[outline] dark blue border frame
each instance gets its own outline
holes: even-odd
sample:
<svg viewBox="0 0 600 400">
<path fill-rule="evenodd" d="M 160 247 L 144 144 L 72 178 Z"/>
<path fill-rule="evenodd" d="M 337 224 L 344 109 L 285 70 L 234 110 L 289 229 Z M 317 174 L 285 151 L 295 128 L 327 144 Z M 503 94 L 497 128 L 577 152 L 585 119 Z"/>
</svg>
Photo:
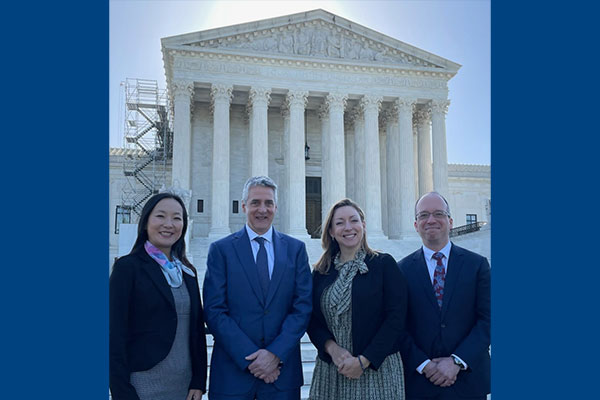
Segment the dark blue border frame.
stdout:
<svg viewBox="0 0 600 400">
<path fill-rule="evenodd" d="M 4 230 L 1 297 L 3 326 L 2 349 L 3 370 L 0 397 L 8 399 L 48 397 L 66 399 L 108 399 L 108 107 L 108 2 L 60 2 L 9 2 L 3 5 L 3 82 L 2 105 L 3 173 L 2 208 Z"/>
<path fill-rule="evenodd" d="M 597 209 L 598 163 L 598 81 L 595 55 L 598 51 L 598 20 L 596 11 L 584 2 L 511 2 L 492 0 L 492 188 L 493 206 L 492 255 L 492 399 L 580 399 L 597 397 L 598 330 L 595 326 L 598 319 L 597 250 L 598 222 L 593 212 Z"/>
</svg>

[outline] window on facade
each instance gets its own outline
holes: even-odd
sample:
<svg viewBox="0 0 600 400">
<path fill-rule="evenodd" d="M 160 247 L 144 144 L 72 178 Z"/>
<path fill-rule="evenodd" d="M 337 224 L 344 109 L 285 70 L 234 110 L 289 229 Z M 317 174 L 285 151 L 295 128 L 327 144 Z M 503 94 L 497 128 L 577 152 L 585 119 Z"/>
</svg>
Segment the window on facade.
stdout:
<svg viewBox="0 0 600 400">
<path fill-rule="evenodd" d="M 239 201 L 235 200 L 234 200 L 232 204 L 232 213 L 235 214 L 239 213 Z"/>
<path fill-rule="evenodd" d="M 472 224 L 476 224 L 477 222 L 477 215 L 475 214 L 466 214 L 466 224 L 468 225 Z"/>
<path fill-rule="evenodd" d="M 117 205 L 116 207 L 115 222 L 115 234 L 119 234 L 119 230 L 120 224 L 124 223 L 128 224 L 131 223 L 131 209 L 127 207 Z"/>
<path fill-rule="evenodd" d="M 203 212 L 204 204 L 202 199 L 198 199 L 197 204 L 197 211 L 198 213 L 202 213 Z"/>
</svg>

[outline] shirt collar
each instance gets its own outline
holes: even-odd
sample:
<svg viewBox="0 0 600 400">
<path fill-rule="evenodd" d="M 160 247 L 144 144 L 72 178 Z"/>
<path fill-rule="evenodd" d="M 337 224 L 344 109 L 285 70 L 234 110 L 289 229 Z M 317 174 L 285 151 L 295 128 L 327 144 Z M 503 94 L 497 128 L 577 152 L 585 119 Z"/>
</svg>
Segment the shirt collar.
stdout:
<svg viewBox="0 0 600 400">
<path fill-rule="evenodd" d="M 268 242 L 273 243 L 272 239 L 273 233 L 273 229 L 272 225 L 270 226 L 268 231 L 261 235 L 260 235 L 255 232 L 246 223 L 245 227 L 248 235 L 251 242 L 257 237 L 260 236 L 266 239 Z"/>
<path fill-rule="evenodd" d="M 451 248 L 451 241 L 447 241 L 449 242 L 440 250 L 438 251 L 441 252 L 445 257 L 448 261 Z M 424 254 L 426 260 L 431 260 L 433 254 L 437 252 L 435 251 L 430 249 L 424 245 L 422 246 Z"/>
</svg>

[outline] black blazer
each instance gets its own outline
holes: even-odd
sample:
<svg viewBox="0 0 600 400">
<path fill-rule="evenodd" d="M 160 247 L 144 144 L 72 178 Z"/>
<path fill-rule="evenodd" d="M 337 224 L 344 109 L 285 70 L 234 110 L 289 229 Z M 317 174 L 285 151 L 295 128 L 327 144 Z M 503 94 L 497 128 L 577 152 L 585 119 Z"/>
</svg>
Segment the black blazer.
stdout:
<svg viewBox="0 0 600 400">
<path fill-rule="evenodd" d="M 352 327 L 353 355 L 357 356 L 362 354 L 371 362 L 370 367 L 376 371 L 387 356 L 399 351 L 398 338 L 403 331 L 407 304 L 407 293 L 406 282 L 399 270 L 393 257 L 385 253 L 379 253 L 374 256 L 367 256 L 365 262 L 369 270 L 366 274 L 357 273 L 353 279 L 352 286 Z M 320 306 L 323 291 L 333 283 L 339 273 L 332 265 L 326 276 L 313 270 L 313 310 L 311 320 L 307 332 L 312 342 L 318 350 L 318 355 L 324 362 L 332 363 L 331 357 L 325 352 L 324 344 L 329 339 L 336 340 L 328 327 Z"/>
<path fill-rule="evenodd" d="M 110 387 L 113 400 L 139 400 L 138 396 L 130 382 L 130 372 L 148 370 L 166 357 L 171 348 L 176 332 L 177 318 L 174 300 L 170 287 L 159 266 L 142 247 L 141 251 L 119 258 L 115 263 L 110 277 L 109 300 L 109 352 L 110 356 L 109 367 Z M 190 295 L 191 304 L 190 327 L 190 350 L 192 365 L 192 378 L 188 389 L 199 389 L 206 393 L 207 362 L 206 343 L 202 306 L 197 279 L 183 272 L 183 278 Z"/>
<path fill-rule="evenodd" d="M 402 346 L 407 397 L 433 397 L 443 391 L 453 393 L 457 398 L 482 397 L 490 392 L 490 268 L 487 258 L 452 244 L 445 281 L 443 303 L 441 311 L 437 303 L 425 261 L 422 248 L 402 259 L 398 264 L 408 282 L 408 301 L 407 326 L 408 335 Z M 468 364 L 468 370 L 459 372 L 456 382 L 452 386 L 445 388 L 433 385 L 425 376 L 418 373 L 415 369 L 426 359 L 449 356 L 454 353 Z"/>
</svg>

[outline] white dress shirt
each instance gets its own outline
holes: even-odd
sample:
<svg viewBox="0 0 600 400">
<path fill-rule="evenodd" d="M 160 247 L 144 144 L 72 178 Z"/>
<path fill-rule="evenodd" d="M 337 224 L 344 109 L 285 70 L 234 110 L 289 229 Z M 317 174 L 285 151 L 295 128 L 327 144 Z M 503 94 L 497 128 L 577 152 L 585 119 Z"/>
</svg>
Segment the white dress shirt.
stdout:
<svg viewBox="0 0 600 400">
<path fill-rule="evenodd" d="M 430 249 L 423 245 L 422 247 L 425 260 L 428 270 L 430 279 L 433 285 L 434 272 L 437 265 L 437 260 L 433 258 L 433 254 L 437 252 Z M 449 240 L 448 242 L 442 249 L 438 251 L 444 255 L 442 261 L 446 275 L 448 271 L 448 261 L 452 244 Z M 424 368 L 431 360 L 427 359 L 421 364 L 417 368 L 418 373 L 422 374 Z M 464 365 L 466 367 L 468 367 L 467 363 L 455 354 L 451 354 L 460 360 Z"/>
<path fill-rule="evenodd" d="M 255 262 L 256 262 L 257 254 L 261 245 L 254 239 L 259 236 L 265 238 L 264 244 L 267 255 L 268 262 L 269 276 L 271 279 L 274 265 L 274 249 L 272 237 L 273 237 L 273 230 L 272 225 L 266 233 L 259 235 L 255 232 L 246 224 L 245 226 L 249 237 L 252 250 Z"/>
</svg>

